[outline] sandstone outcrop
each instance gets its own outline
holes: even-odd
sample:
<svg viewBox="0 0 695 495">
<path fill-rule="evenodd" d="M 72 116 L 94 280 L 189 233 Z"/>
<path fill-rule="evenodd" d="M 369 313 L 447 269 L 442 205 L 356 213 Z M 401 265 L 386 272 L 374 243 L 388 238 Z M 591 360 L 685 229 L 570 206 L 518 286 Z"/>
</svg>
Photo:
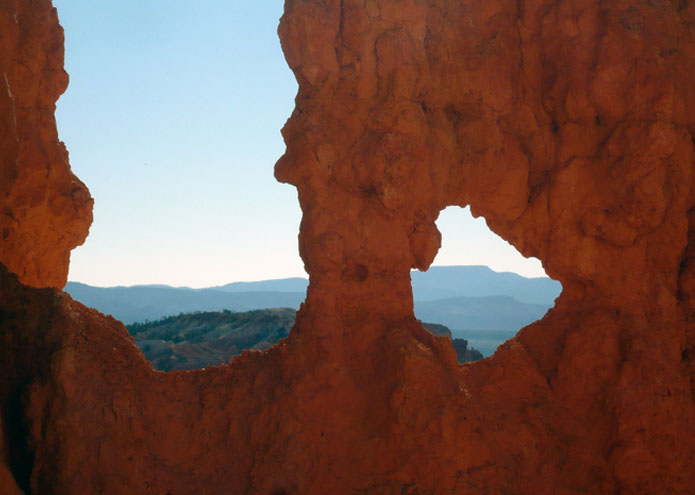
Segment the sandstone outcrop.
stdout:
<svg viewBox="0 0 695 495">
<path fill-rule="evenodd" d="M 50 0 L 1 0 L 0 6 L 0 143 L 0 262 L 19 276 L 21 281 L 32 286 L 62 288 L 67 280 L 70 251 L 85 240 L 92 218 L 92 200 L 88 190 L 71 172 L 66 148 L 58 139 L 54 114 L 56 100 L 67 89 L 68 77 L 63 68 L 63 33 Z"/>
<path fill-rule="evenodd" d="M 2 432 L 0 491 L 63 494 L 89 493 L 420 494 L 689 494 L 695 485 L 695 199 L 693 192 L 695 113 L 695 4 L 679 0 L 599 1 L 287 0 L 279 32 L 288 61 L 300 84 L 295 111 L 282 132 L 289 148 L 275 169 L 278 179 L 296 185 L 303 213 L 299 248 L 312 282 L 289 339 L 265 352 L 247 352 L 228 365 L 192 372 L 152 372 L 121 324 L 75 302 L 55 289 L 33 289 L 0 269 L 0 331 Z M 450 344 L 426 332 L 413 316 L 409 272 L 430 265 L 441 242 L 433 220 L 448 205 L 468 206 L 525 255 L 536 256 L 565 289 L 552 310 L 486 359 L 460 367 Z M 60 33 L 47 1 L 1 1 L 0 60 L 6 74 L 59 52 Z M 77 227 L 51 220 L 75 216 L 75 202 L 57 202 L 47 217 L 42 201 L 25 202 L 28 238 L 24 257 L 3 254 L 3 263 L 29 285 L 51 285 L 65 264 L 45 272 L 22 265 L 30 252 L 38 266 L 53 259 L 45 230 L 77 239 Z M 29 155 L 56 145 L 54 129 L 38 136 L 10 126 L 2 138 L 2 177 L 23 177 L 23 162 L 10 159 L 18 146 Z M 53 126 L 51 102 L 26 109 L 26 121 Z M 15 52 L 8 32 L 31 33 L 24 42 L 35 49 Z M 2 129 L 12 121 L 13 98 L 0 98 Z M 42 72 L 53 88 L 64 88 L 63 72 Z M 22 179 L 58 187 L 60 175 Z M 2 209 L 14 211 L 13 193 L 2 192 Z M 39 91 L 39 78 L 28 78 L 21 91 Z"/>
</svg>

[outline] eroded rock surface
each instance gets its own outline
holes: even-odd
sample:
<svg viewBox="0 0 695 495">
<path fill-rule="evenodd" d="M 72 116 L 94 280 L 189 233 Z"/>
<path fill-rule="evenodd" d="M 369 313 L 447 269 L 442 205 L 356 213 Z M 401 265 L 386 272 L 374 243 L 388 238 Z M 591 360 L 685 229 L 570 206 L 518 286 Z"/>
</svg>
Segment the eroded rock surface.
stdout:
<svg viewBox="0 0 695 495">
<path fill-rule="evenodd" d="M 277 177 L 296 186 L 303 211 L 299 248 L 311 278 L 308 298 L 287 341 L 262 353 L 245 353 L 230 364 L 197 372 L 152 372 L 120 323 L 86 308 L 55 289 L 30 289 L 4 270 L 0 271 L 0 361 L 8 370 L 1 382 L 4 469 L 0 468 L 0 482 L 37 493 L 478 494 L 693 493 L 695 484 L 695 369 L 695 225 L 693 183 L 695 4 L 683 1 L 597 1 L 287 0 L 280 30 L 283 48 L 300 84 L 295 111 L 283 131 L 289 149 L 276 168 Z M 427 268 L 437 252 L 440 237 L 433 222 L 442 208 L 456 204 L 485 216 L 491 228 L 525 254 L 540 257 L 548 273 L 562 282 L 565 290 L 546 317 L 524 329 L 488 359 L 460 367 L 450 344 L 426 332 L 411 314 L 410 267 Z M 50 39 L 31 53 L 11 52 L 2 23 L 3 71 L 61 44 L 48 2 L 2 2 L 3 24 L 19 10 L 31 40 Z M 55 143 L 53 130 L 38 141 L 17 130 L 15 140 L 2 136 L 3 175 L 20 177 L 12 146 L 35 150 Z M 43 261 L 43 222 L 23 224 L 36 241 L 30 252 Z M 12 99 L 0 99 L 0 122 L 7 126 Z M 73 203 L 56 205 L 55 215 L 73 215 Z M 28 121 L 40 122 L 41 107 L 27 110 Z M 36 91 L 39 80 L 30 80 L 24 89 Z M 65 84 L 59 69 L 52 84 Z"/>
<path fill-rule="evenodd" d="M 351 300 L 353 314 L 379 307 L 379 316 L 395 318 L 410 313 L 406 271 L 430 265 L 440 241 L 433 220 L 448 205 L 467 206 L 525 255 L 541 258 L 548 273 L 565 286 L 556 308 L 544 320 L 525 329 L 492 359 L 464 369 L 464 388 L 483 387 L 478 407 L 486 418 L 503 414 L 496 431 L 480 427 L 491 458 L 463 461 L 457 465 L 488 466 L 489 474 L 462 472 L 487 489 L 527 492 L 541 478 L 556 490 L 687 492 L 693 451 L 692 434 L 678 435 L 692 428 L 693 414 L 690 260 L 688 244 L 689 212 L 693 206 L 693 43 L 695 7 L 688 2 L 594 1 L 450 2 L 414 1 L 325 2 L 288 1 L 280 30 L 284 51 L 300 83 L 296 110 L 284 130 L 289 150 L 275 168 L 278 179 L 297 185 L 304 214 L 300 249 L 312 276 L 308 306 L 340 313 L 338 300 Z M 495 410 L 503 400 L 517 403 L 514 413 Z M 528 443 L 514 444 L 521 437 L 501 432 L 512 426 Z M 465 399 L 456 417 L 469 417 Z M 505 380 L 519 382 L 516 390 L 505 390 Z M 598 356 L 589 356 L 592 344 L 599 344 Z"/>
<path fill-rule="evenodd" d="M 67 87 L 68 77 L 63 68 L 63 33 L 50 0 L 0 0 L 0 130 L 0 247 L 0 262 L 19 276 L 21 281 L 32 286 L 62 288 L 67 280 L 70 251 L 85 240 L 92 218 L 92 200 L 88 190 L 71 172 L 65 147 L 58 139 L 54 114 L 56 101 Z"/>
</svg>

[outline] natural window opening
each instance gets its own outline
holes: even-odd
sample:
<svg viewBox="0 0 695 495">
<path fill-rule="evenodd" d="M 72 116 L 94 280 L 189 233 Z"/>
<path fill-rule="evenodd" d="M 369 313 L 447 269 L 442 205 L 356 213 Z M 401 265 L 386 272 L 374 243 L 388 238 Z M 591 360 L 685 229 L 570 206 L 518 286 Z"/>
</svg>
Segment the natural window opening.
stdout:
<svg viewBox="0 0 695 495">
<path fill-rule="evenodd" d="M 150 2 L 92 2 L 84 0 L 54 0 L 65 35 L 65 67 L 71 78 L 67 92 L 59 99 L 56 115 L 60 136 L 70 151 L 71 168 L 87 185 L 95 199 L 94 220 L 86 244 L 73 250 L 67 292 L 75 299 L 123 322 L 154 367 L 163 370 L 199 368 L 225 363 L 244 349 L 265 349 L 288 334 L 299 306 L 306 296 L 307 277 L 297 251 L 297 233 L 301 215 L 295 188 L 275 181 L 272 168 L 285 149 L 280 130 L 292 111 L 298 86 L 283 56 L 277 33 L 278 20 L 283 12 L 283 2 L 250 3 L 213 0 L 202 4 L 176 1 L 163 8 Z"/>
<path fill-rule="evenodd" d="M 412 271 L 411 276 L 413 289 L 415 316 L 422 321 L 443 325 L 450 330 L 457 351 L 464 348 L 463 343 L 455 339 L 467 340 L 466 350 L 475 349 L 485 357 L 491 356 L 499 345 L 515 335 L 523 327 L 543 317 L 553 305 L 562 288 L 560 283 L 547 277 L 539 260 L 524 257 L 510 244 L 492 232 L 482 218 L 474 219 L 469 208 L 449 207 L 440 213 L 437 224 L 442 236 L 442 246 L 432 266 L 427 272 Z M 463 360 L 459 351 L 459 361 Z"/>
</svg>

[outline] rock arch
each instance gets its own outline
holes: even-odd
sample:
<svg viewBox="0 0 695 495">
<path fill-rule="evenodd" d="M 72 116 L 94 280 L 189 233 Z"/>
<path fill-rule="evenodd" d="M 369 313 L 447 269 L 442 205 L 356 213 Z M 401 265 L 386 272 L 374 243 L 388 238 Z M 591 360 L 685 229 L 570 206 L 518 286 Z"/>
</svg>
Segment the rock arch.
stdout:
<svg viewBox="0 0 695 495">
<path fill-rule="evenodd" d="M 295 111 L 283 131 L 289 149 L 276 168 L 276 177 L 297 187 L 303 214 L 299 248 L 312 281 L 290 339 L 266 353 L 246 353 L 228 365 L 201 371 L 164 375 L 151 371 L 119 323 L 84 307 L 55 290 L 29 287 L 61 285 L 67 260 L 52 258 L 43 231 L 65 233 L 61 253 L 80 240 L 89 222 L 87 192 L 70 176 L 63 156 L 61 173 L 45 174 L 44 151 L 60 149 L 51 115 L 65 78 L 60 66 L 61 32 L 49 0 L 23 1 L 0 2 L 0 65 L 6 84 L 0 95 L 2 167 L 2 212 L 27 212 L 20 229 L 3 231 L 0 312 L 3 377 L 0 383 L 3 431 L 0 489 L 16 493 L 16 481 L 36 493 L 561 493 L 688 493 L 695 482 L 693 331 L 693 121 L 693 4 L 667 1 L 453 2 L 433 0 L 287 1 L 279 30 L 286 56 L 300 84 Z M 433 220 L 446 205 L 469 206 L 523 254 L 538 257 L 565 288 L 554 310 L 507 343 L 492 359 L 459 368 L 452 351 L 424 331 L 413 318 L 408 270 L 430 265 L 440 242 Z M 19 444 L 8 433 L 7 408 L 19 402 L 26 434 Z M 48 183 L 56 196 L 14 195 L 5 184 L 18 188 L 22 176 L 26 185 Z M 29 274 L 22 252 L 55 269 Z M 6 459 L 19 455 L 32 459 L 19 469 Z"/>
</svg>

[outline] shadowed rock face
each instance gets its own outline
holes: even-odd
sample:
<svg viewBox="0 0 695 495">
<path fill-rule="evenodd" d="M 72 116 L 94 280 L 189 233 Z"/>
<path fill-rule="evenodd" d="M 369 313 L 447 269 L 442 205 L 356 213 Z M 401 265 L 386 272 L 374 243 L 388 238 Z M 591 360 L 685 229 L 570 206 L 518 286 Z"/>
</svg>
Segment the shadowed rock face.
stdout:
<svg viewBox="0 0 695 495">
<path fill-rule="evenodd" d="M 283 131 L 289 149 L 276 168 L 277 179 L 296 185 L 303 214 L 299 247 L 311 279 L 307 297 L 288 340 L 262 353 L 245 353 L 228 365 L 195 372 L 153 373 L 121 324 L 73 301 L 59 291 L 30 289 L 2 270 L 0 290 L 0 363 L 9 369 L 0 382 L 5 467 L 0 470 L 0 491 L 10 494 L 16 485 L 36 493 L 480 494 L 691 493 L 695 482 L 694 396 L 695 230 L 693 176 L 695 5 L 681 1 L 491 1 L 287 0 L 279 31 L 287 59 L 300 84 L 295 110 Z M 441 241 L 433 220 L 447 205 L 468 206 L 525 255 L 536 256 L 565 289 L 553 310 L 501 347 L 493 357 L 460 367 L 450 344 L 426 332 L 413 317 L 409 269 L 429 267 Z M 3 71 L 36 63 L 62 41 L 48 2 L 0 2 L 0 32 L 29 32 L 27 40 L 49 39 L 32 50 L 15 52 L 4 36 L 0 41 Z M 57 90 L 46 107 L 25 110 L 29 121 L 48 111 L 51 131 L 38 140 L 17 130 L 15 141 L 2 134 L 3 176 L 19 177 L 12 146 L 37 151 L 55 142 L 52 112 Z M 31 254 L 44 261 L 43 223 L 18 223 L 35 237 Z M 0 97 L 0 122 L 7 125 L 11 99 Z M 53 215 L 73 215 L 71 203 L 56 205 Z M 3 263 L 20 275 L 23 267 L 18 258 Z M 61 87 L 62 72 L 40 73 Z M 39 78 L 29 78 L 23 89 L 40 88 Z M 17 13 L 20 28 L 8 27 Z"/>
</svg>

